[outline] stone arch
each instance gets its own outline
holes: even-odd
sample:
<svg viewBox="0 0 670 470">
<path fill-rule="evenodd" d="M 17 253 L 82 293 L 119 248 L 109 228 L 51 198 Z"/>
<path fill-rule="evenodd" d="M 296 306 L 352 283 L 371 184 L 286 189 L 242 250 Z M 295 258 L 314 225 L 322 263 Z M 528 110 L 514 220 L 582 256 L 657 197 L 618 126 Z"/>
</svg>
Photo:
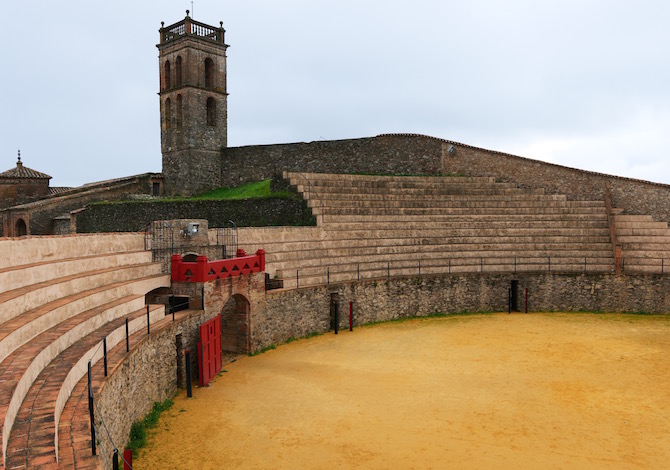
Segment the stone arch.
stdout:
<svg viewBox="0 0 670 470">
<path fill-rule="evenodd" d="M 221 314 L 222 351 L 230 353 L 244 354 L 248 354 L 250 351 L 251 340 L 250 335 L 250 318 L 251 308 L 249 300 L 243 295 L 239 294 L 233 294 L 223 306 Z"/>
<path fill-rule="evenodd" d="M 182 69 L 182 58 L 181 56 L 177 56 L 176 61 L 176 69 L 175 86 L 178 87 L 182 86 L 183 82 Z"/>
<path fill-rule="evenodd" d="M 195 262 L 197 261 L 197 257 L 200 256 L 198 253 L 192 252 L 182 253 L 182 260 L 185 262 Z"/>
<path fill-rule="evenodd" d="M 182 126 L 183 114 L 183 99 L 181 94 L 177 94 L 176 105 L 176 127 L 179 128 Z"/>
<path fill-rule="evenodd" d="M 166 60 L 164 66 L 164 90 L 167 90 L 171 88 L 171 65 L 169 60 Z"/>
<path fill-rule="evenodd" d="M 14 230 L 14 236 L 18 237 L 27 235 L 27 225 L 23 218 L 18 218 L 15 223 Z"/>
<path fill-rule="evenodd" d="M 167 129 L 171 128 L 172 114 L 172 102 L 170 98 L 167 98 L 165 102 L 165 128 Z"/>
<path fill-rule="evenodd" d="M 205 67 L 205 87 L 210 89 L 214 88 L 215 78 L 215 72 L 214 61 L 210 58 L 206 58 L 204 63 Z"/>
<path fill-rule="evenodd" d="M 216 126 L 216 100 L 212 97 L 208 97 L 206 104 L 206 122 L 207 126 L 214 127 Z"/>
</svg>

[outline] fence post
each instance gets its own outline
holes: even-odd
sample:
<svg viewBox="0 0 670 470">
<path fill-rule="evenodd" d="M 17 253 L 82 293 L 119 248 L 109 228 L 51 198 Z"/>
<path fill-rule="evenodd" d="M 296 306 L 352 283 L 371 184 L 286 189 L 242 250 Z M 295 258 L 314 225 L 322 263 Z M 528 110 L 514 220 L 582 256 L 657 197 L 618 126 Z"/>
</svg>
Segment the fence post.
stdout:
<svg viewBox="0 0 670 470">
<path fill-rule="evenodd" d="M 350 305 L 349 322 L 349 331 L 353 331 L 353 301 L 350 301 Z"/>
<path fill-rule="evenodd" d="M 448 271 L 450 275 L 451 272 L 451 260 L 449 257 L 448 262 Z"/>
<path fill-rule="evenodd" d="M 517 259 L 518 258 L 514 257 L 514 270 L 515 274 L 517 270 Z"/>
<path fill-rule="evenodd" d="M 360 262 L 357 266 L 357 280 L 360 281 Z"/>
<path fill-rule="evenodd" d="M 511 314 L 512 296 L 512 289 L 510 288 L 508 288 L 508 314 Z"/>
<path fill-rule="evenodd" d="M 112 467 L 113 465 L 113 470 L 119 470 L 119 462 L 118 449 L 114 449 L 113 456 L 113 460 Z"/>
<path fill-rule="evenodd" d="M 483 257 L 480 257 L 480 272 L 483 272 Z"/>
<path fill-rule="evenodd" d="M 124 460 L 124 470 L 132 470 L 132 449 L 125 449 L 123 458 Z"/>
<path fill-rule="evenodd" d="M 296 288 L 299 288 L 299 270 L 296 270 Z"/>
<path fill-rule="evenodd" d="M 661 258 L 662 262 L 662 266 L 661 264 L 662 269 L 661 271 L 663 275 L 664 271 L 664 258 Z"/>
<path fill-rule="evenodd" d="M 327 283 L 329 286 L 330 282 L 330 271 L 328 266 L 327 268 Z"/>
<path fill-rule="evenodd" d="M 548 271 L 551 271 L 551 259 L 552 258 L 548 257 Z"/>
<path fill-rule="evenodd" d="M 390 261 L 387 261 L 387 279 L 390 279 Z"/>
<path fill-rule="evenodd" d="M 202 310 L 205 310 L 205 292 L 204 283 L 203 286 L 201 289 L 201 296 L 202 300 L 201 304 L 202 306 Z"/>
<path fill-rule="evenodd" d="M 150 335 L 150 314 L 149 305 L 147 305 L 146 308 L 147 327 L 147 335 Z"/>
<path fill-rule="evenodd" d="M 128 354 L 129 350 L 129 321 L 127 317 L 126 316 L 125 323 L 126 341 L 126 351 Z"/>
<path fill-rule="evenodd" d="M 94 415 L 94 405 L 93 400 L 92 381 L 91 362 L 89 359 L 88 366 L 88 393 L 89 415 L 90 420 L 91 440 L 91 446 L 92 456 L 96 456 L 96 437 Z"/>
<path fill-rule="evenodd" d="M 587 265 L 587 259 L 585 256 L 584 261 L 584 271 L 586 274 L 587 267 L 586 269 Z"/>
<path fill-rule="evenodd" d="M 421 276 L 421 259 L 419 259 L 418 262 L 418 275 Z"/>
<path fill-rule="evenodd" d="M 108 375 L 108 370 L 107 351 L 107 346 L 106 337 L 104 337 L 103 340 L 103 351 L 104 371 L 104 376 L 107 377 Z"/>
<path fill-rule="evenodd" d="M 192 397 L 192 386 L 191 369 L 190 350 L 185 350 L 185 357 L 186 383 L 187 397 L 190 398 Z"/>
</svg>

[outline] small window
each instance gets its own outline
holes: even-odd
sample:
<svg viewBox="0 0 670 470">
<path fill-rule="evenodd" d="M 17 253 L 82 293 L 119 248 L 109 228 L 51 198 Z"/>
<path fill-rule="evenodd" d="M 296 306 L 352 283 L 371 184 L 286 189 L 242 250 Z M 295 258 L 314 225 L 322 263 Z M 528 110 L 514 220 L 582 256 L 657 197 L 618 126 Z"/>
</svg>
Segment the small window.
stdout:
<svg viewBox="0 0 670 470">
<path fill-rule="evenodd" d="M 207 113 L 206 119 L 207 125 L 212 127 L 216 126 L 216 102 L 214 98 L 211 97 L 207 99 L 206 109 Z"/>
<path fill-rule="evenodd" d="M 168 98 L 165 103 L 165 128 L 167 129 L 171 128 L 172 112 L 172 104 L 170 98 Z"/>
<path fill-rule="evenodd" d="M 171 67 L 170 62 L 169 60 L 165 62 L 164 69 L 164 89 L 167 89 L 166 90 L 171 88 Z"/>
<path fill-rule="evenodd" d="M 152 185 L 152 195 L 156 197 L 159 196 L 160 196 L 160 183 L 158 182 L 153 182 Z"/>
<path fill-rule="evenodd" d="M 214 68 L 214 61 L 210 58 L 205 59 L 205 88 L 214 88 L 214 77 L 215 73 Z"/>
<path fill-rule="evenodd" d="M 176 114 L 176 127 L 180 129 L 182 125 L 183 105 L 182 95 L 177 95 Z"/>
<path fill-rule="evenodd" d="M 178 87 L 182 86 L 182 60 L 181 56 L 178 56 L 176 60 L 176 75 L 175 86 Z"/>
</svg>

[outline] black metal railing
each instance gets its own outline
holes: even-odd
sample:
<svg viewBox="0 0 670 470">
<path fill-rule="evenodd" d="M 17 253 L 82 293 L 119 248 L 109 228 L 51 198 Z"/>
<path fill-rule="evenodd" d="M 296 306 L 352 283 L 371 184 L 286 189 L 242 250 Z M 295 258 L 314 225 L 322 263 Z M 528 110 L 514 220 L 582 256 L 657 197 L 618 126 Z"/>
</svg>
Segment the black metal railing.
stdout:
<svg viewBox="0 0 670 470">
<path fill-rule="evenodd" d="M 288 286 L 294 283 L 296 287 L 300 287 L 365 280 L 387 280 L 392 277 L 469 273 L 546 273 L 550 272 L 561 273 L 615 273 L 615 266 L 610 258 L 570 257 L 537 257 L 533 258 L 523 257 L 496 258 L 488 257 L 474 257 L 462 258 L 452 257 L 450 258 L 428 258 L 408 260 L 387 260 L 307 267 L 286 271 L 282 279 Z M 663 258 L 639 258 L 625 257 L 622 264 L 623 272 L 634 274 L 642 273 L 659 274 L 670 274 L 670 268 Z"/>
</svg>

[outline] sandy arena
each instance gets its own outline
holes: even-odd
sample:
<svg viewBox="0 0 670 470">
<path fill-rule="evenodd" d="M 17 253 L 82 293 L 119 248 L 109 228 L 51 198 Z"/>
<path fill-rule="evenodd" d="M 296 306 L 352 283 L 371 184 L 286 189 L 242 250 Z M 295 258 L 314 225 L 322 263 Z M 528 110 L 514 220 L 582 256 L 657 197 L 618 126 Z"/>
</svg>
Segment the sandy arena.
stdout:
<svg viewBox="0 0 670 470">
<path fill-rule="evenodd" d="M 670 316 L 551 313 L 474 315 L 395 322 L 297 341 L 255 357 L 244 357 L 229 365 L 210 387 L 194 390 L 194 398 L 188 400 L 182 390 L 135 462 L 135 469 L 342 469 L 564 468 L 670 468 Z"/>
</svg>

